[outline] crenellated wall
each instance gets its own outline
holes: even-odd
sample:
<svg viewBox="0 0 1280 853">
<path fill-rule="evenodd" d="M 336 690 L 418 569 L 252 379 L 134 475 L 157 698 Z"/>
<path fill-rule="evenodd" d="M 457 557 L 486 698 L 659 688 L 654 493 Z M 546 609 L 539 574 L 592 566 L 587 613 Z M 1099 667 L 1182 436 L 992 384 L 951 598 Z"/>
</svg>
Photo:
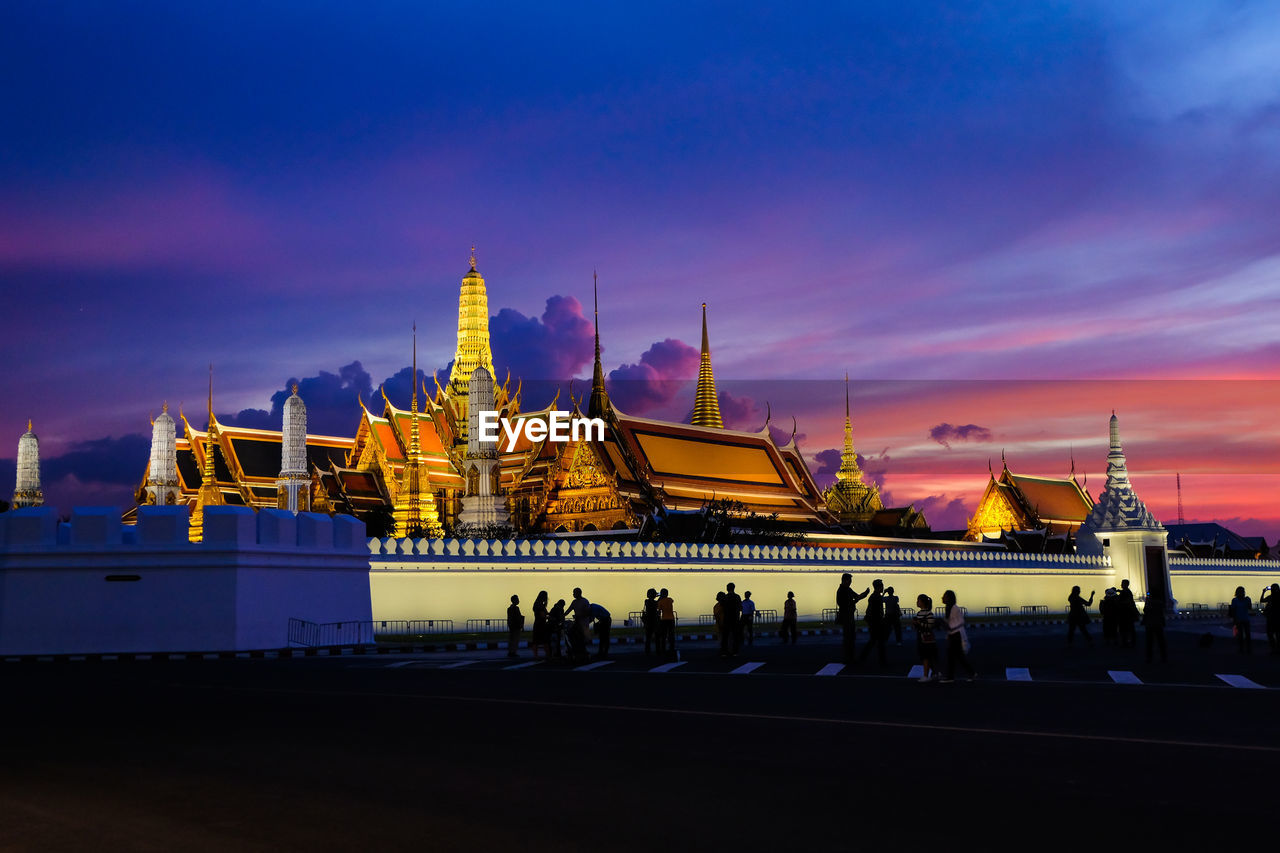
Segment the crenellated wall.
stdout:
<svg viewBox="0 0 1280 853">
<path fill-rule="evenodd" d="M 206 511 L 203 542 L 188 541 L 188 509 L 181 506 L 142 506 L 135 526 L 122 525 L 116 508 L 77 508 L 67 524 L 60 524 L 52 507 L 31 508 L 0 514 L 0 655 L 185 651 L 223 651 L 286 647 L 288 619 L 295 617 L 315 622 L 369 620 L 368 549 L 363 524 L 352 517 L 237 507 L 211 507 Z"/>
<path fill-rule="evenodd" d="M 1280 560 L 1250 560 L 1215 558 L 1193 558 L 1169 554 L 1169 570 L 1172 586 L 1179 603 L 1184 606 L 1194 603 L 1204 604 L 1212 607 L 1231 600 L 1237 587 L 1242 586 L 1256 605 L 1263 589 L 1274 583 L 1280 583 Z"/>
</svg>

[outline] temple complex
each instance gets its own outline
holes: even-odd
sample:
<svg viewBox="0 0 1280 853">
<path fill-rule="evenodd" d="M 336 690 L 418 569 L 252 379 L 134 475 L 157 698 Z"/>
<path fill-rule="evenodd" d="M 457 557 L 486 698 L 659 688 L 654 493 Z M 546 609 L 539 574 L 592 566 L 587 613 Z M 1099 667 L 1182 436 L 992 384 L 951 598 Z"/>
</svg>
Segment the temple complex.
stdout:
<svg viewBox="0 0 1280 853">
<path fill-rule="evenodd" d="M 989 470 L 989 480 L 973 516 L 969 519 L 965 538 L 970 541 L 981 541 L 985 538 L 998 539 L 1020 531 L 1037 531 L 1044 536 L 1072 536 L 1094 508 L 1093 501 L 1075 478 L 1074 467 L 1070 475 L 1063 479 L 1011 473 L 1002 453 L 1002 471 L 998 478 Z"/>
</svg>

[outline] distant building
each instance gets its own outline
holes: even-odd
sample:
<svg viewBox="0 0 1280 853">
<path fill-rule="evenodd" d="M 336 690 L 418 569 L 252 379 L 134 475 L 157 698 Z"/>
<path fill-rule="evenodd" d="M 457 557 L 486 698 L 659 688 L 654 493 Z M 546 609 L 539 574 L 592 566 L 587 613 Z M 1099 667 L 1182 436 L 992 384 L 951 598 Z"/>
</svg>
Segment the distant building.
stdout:
<svg viewBox="0 0 1280 853">
<path fill-rule="evenodd" d="M 1271 555 L 1264 537 L 1243 537 L 1220 524 L 1207 522 L 1203 523 L 1176 523 L 1163 525 L 1167 531 L 1167 547 L 1170 553 L 1180 553 L 1194 557 L 1245 559 L 1266 559 Z"/>
</svg>

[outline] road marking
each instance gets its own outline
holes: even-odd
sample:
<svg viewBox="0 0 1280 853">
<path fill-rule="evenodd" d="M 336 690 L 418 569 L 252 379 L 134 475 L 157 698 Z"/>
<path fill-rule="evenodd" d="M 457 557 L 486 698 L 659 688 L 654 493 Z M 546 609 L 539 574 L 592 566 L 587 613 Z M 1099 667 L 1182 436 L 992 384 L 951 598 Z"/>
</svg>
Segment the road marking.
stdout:
<svg viewBox="0 0 1280 853">
<path fill-rule="evenodd" d="M 730 672 L 730 674 L 748 674 L 765 665 L 765 662 L 750 662 L 741 665 Z"/>
<path fill-rule="evenodd" d="M 654 667 L 648 671 L 651 673 L 666 673 L 686 664 L 689 661 L 685 661 L 668 662 Z"/>
<path fill-rule="evenodd" d="M 574 671 L 591 671 L 611 664 L 615 661 L 609 659 L 597 661 L 580 666 L 574 668 Z"/>
<path fill-rule="evenodd" d="M 544 661 L 540 659 L 504 666 L 502 670 L 517 670 L 541 665 Z"/>
<path fill-rule="evenodd" d="M 1032 677 L 1028 668 L 1006 667 L 1006 679 L 1009 681 L 1032 681 Z"/>
<path fill-rule="evenodd" d="M 915 665 L 910 670 L 907 675 L 908 678 L 918 679 L 924 676 L 923 665 Z"/>
<path fill-rule="evenodd" d="M 407 660 L 398 662 L 385 664 L 383 668 L 401 668 L 411 666 L 422 663 L 422 661 L 416 660 Z M 473 663 L 471 660 L 465 663 Z"/>
<path fill-rule="evenodd" d="M 1265 689 L 1263 686 L 1243 676 L 1232 674 L 1215 674 L 1217 678 L 1223 681 L 1234 688 L 1253 689 Z"/>
<path fill-rule="evenodd" d="M 1129 684 L 1140 685 L 1144 683 L 1131 671 L 1113 671 L 1109 670 L 1108 675 L 1116 684 Z"/>
<path fill-rule="evenodd" d="M 467 660 L 465 661 L 458 661 L 443 665 L 439 668 L 444 669 L 451 669 L 464 667 L 480 662 L 477 660 Z"/>
<path fill-rule="evenodd" d="M 815 675 L 820 676 L 834 676 L 839 674 L 844 668 L 844 664 L 834 663 L 830 663 L 823 666 Z"/>
</svg>

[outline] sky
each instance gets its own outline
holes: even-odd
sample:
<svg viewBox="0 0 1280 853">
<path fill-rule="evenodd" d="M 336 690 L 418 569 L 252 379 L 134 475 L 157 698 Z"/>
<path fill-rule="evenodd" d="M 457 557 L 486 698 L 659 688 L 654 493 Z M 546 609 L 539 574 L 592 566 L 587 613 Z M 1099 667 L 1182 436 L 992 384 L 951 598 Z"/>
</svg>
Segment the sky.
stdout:
<svg viewBox="0 0 1280 853">
<path fill-rule="evenodd" d="M 1278 536 L 1280 344 L 1280 10 L 1268 4 L 1133 2 L 859 4 L 670 4 L 4 3 L 0 14 L 0 488 L 11 482 L 18 437 L 35 421 L 50 503 L 128 505 L 145 466 L 151 415 L 165 402 L 201 413 L 213 363 L 215 409 L 225 422 L 278 426 L 283 390 L 299 379 L 316 430 L 353 433 L 359 403 L 407 393 L 411 324 L 427 371 L 447 368 L 456 342 L 457 291 L 472 244 L 487 283 L 497 369 L 526 379 L 527 405 L 591 371 L 591 274 L 598 270 L 603 361 L 620 408 L 680 420 L 691 407 L 704 300 L 726 421 L 736 428 L 793 433 L 823 483 L 842 438 L 846 370 L 863 466 L 896 504 L 915 503 L 938 529 L 963 526 L 1002 451 L 1015 472 L 1065 476 L 1073 460 L 1095 494 L 1103 482 L 1109 413 L 1119 412 L 1135 486 L 1160 519 L 1175 519 L 1179 472 L 1187 520 L 1220 520 L 1247 535 Z"/>
</svg>

